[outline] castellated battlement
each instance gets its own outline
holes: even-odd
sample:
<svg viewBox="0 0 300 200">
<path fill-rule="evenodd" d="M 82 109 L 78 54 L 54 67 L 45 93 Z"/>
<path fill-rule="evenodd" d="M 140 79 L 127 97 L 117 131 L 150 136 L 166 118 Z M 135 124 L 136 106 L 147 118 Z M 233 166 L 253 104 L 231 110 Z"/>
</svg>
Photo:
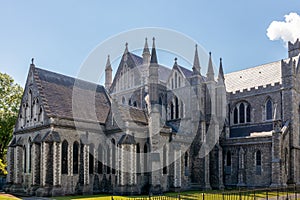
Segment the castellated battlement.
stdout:
<svg viewBox="0 0 300 200">
<path fill-rule="evenodd" d="M 281 89 L 281 84 L 280 82 L 276 82 L 276 83 L 264 85 L 256 87 L 246 88 L 245 89 L 231 92 L 227 93 L 231 96 L 248 96 L 260 94 L 265 93 L 269 93 Z"/>
<path fill-rule="evenodd" d="M 290 42 L 288 42 L 288 52 L 289 58 L 296 56 L 300 54 L 300 42 L 298 38 L 294 44 Z"/>
</svg>

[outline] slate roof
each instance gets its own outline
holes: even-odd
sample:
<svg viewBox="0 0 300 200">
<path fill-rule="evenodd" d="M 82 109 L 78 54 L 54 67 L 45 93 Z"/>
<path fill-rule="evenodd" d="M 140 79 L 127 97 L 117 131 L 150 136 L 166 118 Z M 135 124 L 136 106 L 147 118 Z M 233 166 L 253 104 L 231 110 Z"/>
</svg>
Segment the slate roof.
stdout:
<svg viewBox="0 0 300 200">
<path fill-rule="evenodd" d="M 132 53 L 129 53 L 129 54 L 133 60 L 137 67 L 138 66 L 143 64 L 143 58 Z"/>
<path fill-rule="evenodd" d="M 243 70 L 226 74 L 225 75 L 225 81 L 226 91 L 229 92 L 233 92 L 245 89 L 249 89 L 252 87 L 264 86 L 268 84 L 272 84 L 279 82 L 281 85 L 281 61 L 278 61 L 266 64 Z"/>
<path fill-rule="evenodd" d="M 177 65 L 178 67 L 182 72 L 186 78 L 187 78 L 193 75 L 193 71 L 190 70 L 179 65 Z"/>
<path fill-rule="evenodd" d="M 136 144 L 136 142 L 134 138 L 134 136 L 126 134 L 122 136 L 119 141 L 118 144 Z"/>
<path fill-rule="evenodd" d="M 110 102 L 108 97 L 103 86 L 88 82 L 45 70 L 38 68 L 34 67 L 32 68 L 34 75 L 35 79 L 39 89 L 40 95 L 42 97 L 44 108 L 48 116 L 51 117 L 52 116 L 62 118 L 73 119 L 73 105 L 80 115 L 75 118 L 86 120 L 93 120 L 97 121 L 101 123 L 105 123 L 107 117 L 110 110 Z M 77 104 L 72 105 L 74 98 L 75 93 L 76 95 Z M 75 88 L 76 93 L 73 92 Z"/>
</svg>

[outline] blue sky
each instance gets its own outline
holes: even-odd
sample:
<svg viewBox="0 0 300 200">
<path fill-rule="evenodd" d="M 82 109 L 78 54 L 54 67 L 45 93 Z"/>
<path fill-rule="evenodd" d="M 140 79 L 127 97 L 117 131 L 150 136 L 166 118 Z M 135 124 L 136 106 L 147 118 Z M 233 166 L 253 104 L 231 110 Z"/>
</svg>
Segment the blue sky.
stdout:
<svg viewBox="0 0 300 200">
<path fill-rule="evenodd" d="M 208 51 L 212 51 L 214 60 L 217 64 L 219 57 L 223 57 L 223 66 L 226 73 L 274 61 L 287 57 L 287 51 L 282 41 L 270 41 L 265 32 L 273 20 L 284 21 L 284 15 L 294 12 L 300 14 L 300 0 L 277 0 L 227 1 L 202 1 L 198 0 L 192 1 L 163 1 L 159 0 L 145 1 L 136 0 L 120 1 L 98 1 L 94 0 L 84 1 L 73 1 L 69 0 L 61 1 L 17 1 L 13 0 L 7 1 L 2 0 L 0 6 L 0 71 L 11 75 L 16 82 L 24 86 L 31 58 L 34 57 L 36 65 L 42 68 L 72 76 L 76 76 L 84 60 L 97 45 L 113 35 L 135 28 L 150 27 L 158 27 L 172 29 L 183 33 L 194 39 Z M 174 59 L 170 59 L 170 63 L 162 63 L 170 66 Z M 99 63 L 100 66 L 106 63 Z"/>
</svg>

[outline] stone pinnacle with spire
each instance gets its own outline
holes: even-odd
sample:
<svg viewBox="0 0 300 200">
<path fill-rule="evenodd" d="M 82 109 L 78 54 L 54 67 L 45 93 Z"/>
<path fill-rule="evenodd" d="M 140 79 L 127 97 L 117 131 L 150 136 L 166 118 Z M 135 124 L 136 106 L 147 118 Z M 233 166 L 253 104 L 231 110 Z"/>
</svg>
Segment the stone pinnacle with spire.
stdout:
<svg viewBox="0 0 300 200">
<path fill-rule="evenodd" d="M 143 52 L 142 54 L 143 58 L 143 64 L 149 64 L 151 55 L 150 56 L 150 52 L 148 46 L 147 38 L 145 38 L 145 42 Z"/>
<path fill-rule="evenodd" d="M 158 63 L 157 58 L 155 44 L 155 39 L 153 36 L 153 42 L 152 47 L 151 58 L 150 63 L 153 64 L 151 63 L 156 63 L 157 64 Z"/>
<path fill-rule="evenodd" d="M 218 84 L 224 84 L 224 79 L 225 81 L 224 75 L 222 63 L 222 58 L 220 58 L 220 63 L 218 77 Z"/>
<path fill-rule="evenodd" d="M 197 47 L 197 43 L 195 46 L 195 47 L 194 63 L 193 64 L 193 73 L 196 74 L 200 75 L 201 73 L 201 69 L 199 59 Z"/>
<path fill-rule="evenodd" d="M 210 51 L 209 53 L 209 57 L 208 70 L 206 76 L 207 74 L 207 81 L 214 81 L 214 71 L 212 62 L 211 53 Z"/>
<path fill-rule="evenodd" d="M 108 91 L 111 86 L 112 82 L 112 69 L 110 60 L 110 56 L 108 54 L 105 70 L 105 87 Z"/>
</svg>

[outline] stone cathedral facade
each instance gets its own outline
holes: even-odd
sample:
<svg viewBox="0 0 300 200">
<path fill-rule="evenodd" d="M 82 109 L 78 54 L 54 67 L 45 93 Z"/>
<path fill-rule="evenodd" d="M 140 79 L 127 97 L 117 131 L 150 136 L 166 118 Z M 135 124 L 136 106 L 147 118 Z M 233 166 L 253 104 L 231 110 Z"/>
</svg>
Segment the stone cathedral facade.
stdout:
<svg viewBox="0 0 300 200">
<path fill-rule="evenodd" d="M 193 66 L 189 67 L 180 66 L 176 58 L 172 69 L 159 64 L 154 39 L 150 54 L 146 39 L 142 56 L 135 55 L 128 50 L 127 44 L 114 77 L 109 56 L 105 67 L 105 86 L 99 85 L 52 72 L 36 67 L 32 61 L 30 67 L 20 109 L 13 136 L 8 148 L 8 170 L 6 192 L 43 196 L 51 196 L 73 194 L 113 193 L 120 194 L 144 194 L 196 189 L 212 189 L 246 187 L 276 187 L 300 183 L 300 42 L 289 43 L 288 58 L 224 75 L 221 59 L 216 79 L 210 54 L 208 63 L 200 63 L 196 45 Z M 202 75 L 200 66 L 208 65 L 206 74 Z"/>
</svg>

